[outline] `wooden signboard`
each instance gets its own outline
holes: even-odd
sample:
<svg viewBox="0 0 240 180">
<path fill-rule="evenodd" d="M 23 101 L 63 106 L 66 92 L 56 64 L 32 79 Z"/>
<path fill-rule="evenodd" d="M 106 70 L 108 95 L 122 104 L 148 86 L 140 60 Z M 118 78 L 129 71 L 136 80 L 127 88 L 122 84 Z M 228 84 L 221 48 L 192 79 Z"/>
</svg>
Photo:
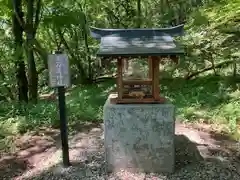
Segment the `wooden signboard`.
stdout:
<svg viewBox="0 0 240 180">
<path fill-rule="evenodd" d="M 48 60 L 49 78 L 49 83 L 50 87 L 69 87 L 70 85 L 70 78 L 69 65 L 68 58 L 66 54 L 51 54 L 48 56 Z"/>
<path fill-rule="evenodd" d="M 58 89 L 59 112 L 60 120 L 60 129 L 62 144 L 62 149 L 63 165 L 66 167 L 70 166 L 69 155 L 68 137 L 67 128 L 66 106 L 65 99 L 65 87 L 69 87 L 70 85 L 70 79 L 69 64 L 67 55 L 59 52 L 57 53 L 48 55 L 48 61 L 49 79 L 49 83 L 50 87 L 54 87 Z"/>
</svg>

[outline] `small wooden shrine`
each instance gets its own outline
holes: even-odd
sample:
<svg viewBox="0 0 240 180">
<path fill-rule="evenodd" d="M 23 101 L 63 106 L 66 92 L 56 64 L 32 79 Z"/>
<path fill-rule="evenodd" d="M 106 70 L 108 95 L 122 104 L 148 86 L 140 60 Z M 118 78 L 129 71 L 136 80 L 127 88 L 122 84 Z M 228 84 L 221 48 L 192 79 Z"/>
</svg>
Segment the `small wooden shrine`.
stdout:
<svg viewBox="0 0 240 180">
<path fill-rule="evenodd" d="M 91 28 L 91 36 L 101 41 L 99 51 L 96 55 L 104 59 L 117 59 L 117 91 L 116 96 L 110 99 L 112 103 L 122 104 L 139 103 L 163 103 L 167 100 L 160 96 L 159 79 L 159 64 L 161 60 L 167 57 L 171 59 L 176 63 L 178 63 L 179 56 L 183 55 L 184 51 L 182 45 L 174 41 L 173 36 L 181 36 L 184 31 L 183 29 L 184 25 L 181 25 L 169 28 L 153 29 L 105 29 Z M 140 66 L 140 59 L 146 58 L 146 61 L 145 67 L 148 67 L 148 73 L 144 73 Z M 134 64 L 131 59 L 136 59 Z"/>
</svg>

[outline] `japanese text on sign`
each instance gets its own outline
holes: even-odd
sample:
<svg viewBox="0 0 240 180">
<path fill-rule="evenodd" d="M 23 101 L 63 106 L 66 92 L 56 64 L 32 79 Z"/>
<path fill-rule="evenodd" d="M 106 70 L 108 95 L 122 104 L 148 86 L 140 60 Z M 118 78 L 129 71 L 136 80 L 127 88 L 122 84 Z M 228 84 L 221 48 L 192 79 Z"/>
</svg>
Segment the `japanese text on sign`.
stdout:
<svg viewBox="0 0 240 180">
<path fill-rule="evenodd" d="M 68 58 L 66 54 L 51 54 L 48 56 L 48 60 L 49 78 L 49 82 L 51 87 L 59 87 L 63 86 L 66 87 L 70 86 L 70 80 L 69 65 Z"/>
</svg>

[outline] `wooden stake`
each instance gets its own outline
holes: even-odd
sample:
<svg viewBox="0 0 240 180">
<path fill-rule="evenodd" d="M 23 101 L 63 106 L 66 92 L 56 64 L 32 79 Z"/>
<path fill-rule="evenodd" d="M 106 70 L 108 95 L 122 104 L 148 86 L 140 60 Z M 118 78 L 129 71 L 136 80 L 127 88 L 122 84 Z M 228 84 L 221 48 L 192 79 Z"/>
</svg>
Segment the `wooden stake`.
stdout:
<svg viewBox="0 0 240 180">
<path fill-rule="evenodd" d="M 153 87 L 152 93 L 153 91 L 153 98 L 156 100 L 160 99 L 160 97 L 159 92 L 160 94 L 159 85 L 159 57 L 152 57 L 152 70 L 153 84 L 152 89 Z"/>
<path fill-rule="evenodd" d="M 123 59 L 120 57 L 118 57 L 117 62 L 117 83 L 118 99 L 121 100 L 122 100 L 123 94 L 123 82 L 122 84 L 123 79 L 122 74 L 124 73 L 122 72 L 123 66 L 122 68 L 123 63 Z"/>
</svg>

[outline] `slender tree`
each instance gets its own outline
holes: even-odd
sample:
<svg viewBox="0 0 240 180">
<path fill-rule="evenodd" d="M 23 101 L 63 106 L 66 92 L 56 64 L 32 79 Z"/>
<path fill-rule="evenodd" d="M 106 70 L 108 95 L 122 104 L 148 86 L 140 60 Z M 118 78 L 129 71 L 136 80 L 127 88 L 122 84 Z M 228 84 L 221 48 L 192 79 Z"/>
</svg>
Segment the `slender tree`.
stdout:
<svg viewBox="0 0 240 180">
<path fill-rule="evenodd" d="M 13 0 L 13 7 L 14 9 L 12 17 L 13 33 L 14 37 L 15 49 L 15 54 L 16 62 L 15 60 L 16 72 L 16 76 L 18 87 L 18 97 L 19 101 L 23 101 L 28 102 L 28 81 L 26 75 L 25 62 L 24 64 L 23 57 L 23 32 L 23 27 L 21 23 L 22 21 L 23 23 L 22 1 L 22 0 Z"/>
<path fill-rule="evenodd" d="M 142 23 L 141 12 L 141 0 L 137 0 L 137 28 L 140 28 Z"/>
<path fill-rule="evenodd" d="M 17 10 L 19 2 L 22 2 L 19 0 L 13 0 L 14 8 L 16 16 L 16 21 L 20 24 L 21 34 L 24 30 L 26 34 L 26 51 L 28 67 L 28 80 L 29 100 L 30 100 L 35 103 L 37 102 L 38 92 L 38 76 L 36 68 L 36 66 L 34 58 L 34 49 L 35 37 L 38 26 L 40 21 L 40 17 L 41 5 L 42 1 L 40 0 L 26 0 L 27 6 L 26 20 L 25 22 L 22 16 L 22 10 L 19 15 L 18 10 L 19 12 L 18 8 Z M 21 68 L 23 65 L 22 64 L 21 62 Z M 15 40 L 18 41 L 20 40 Z"/>
<path fill-rule="evenodd" d="M 34 1 L 32 0 L 27 0 L 27 8 L 26 27 L 26 34 L 27 54 L 28 69 L 29 87 L 29 98 L 30 100 L 35 102 L 37 101 L 38 91 L 38 79 L 35 61 L 34 58 L 33 48 L 31 43 L 33 42 L 35 34 L 34 31 L 34 26 L 33 22 L 34 14 Z"/>
</svg>

